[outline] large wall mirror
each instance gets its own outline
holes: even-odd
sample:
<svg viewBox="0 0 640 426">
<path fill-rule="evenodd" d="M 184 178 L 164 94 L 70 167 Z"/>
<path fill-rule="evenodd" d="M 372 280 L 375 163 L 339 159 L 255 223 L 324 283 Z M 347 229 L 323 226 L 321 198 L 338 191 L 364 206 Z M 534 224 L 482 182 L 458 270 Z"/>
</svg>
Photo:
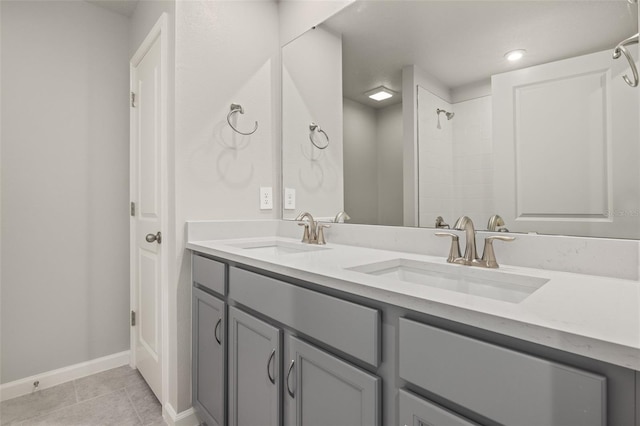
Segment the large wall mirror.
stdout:
<svg viewBox="0 0 640 426">
<path fill-rule="evenodd" d="M 451 226 L 460 215 L 470 216 L 478 229 L 486 229 L 489 218 L 497 213 L 504 219 L 503 231 L 640 239 L 640 88 L 627 85 L 622 76 L 634 77 L 626 57 L 612 58 L 615 45 L 638 33 L 638 6 L 626 0 L 586 1 L 475 1 L 357 1 L 283 47 L 283 219 L 293 219 L 303 210 L 327 221 L 343 210 L 350 215 L 349 223 L 434 227 L 438 217 Z M 638 59 L 637 44 L 626 46 L 634 61 Z M 509 53 L 520 49 L 523 55 L 519 60 L 510 60 Z"/>
</svg>

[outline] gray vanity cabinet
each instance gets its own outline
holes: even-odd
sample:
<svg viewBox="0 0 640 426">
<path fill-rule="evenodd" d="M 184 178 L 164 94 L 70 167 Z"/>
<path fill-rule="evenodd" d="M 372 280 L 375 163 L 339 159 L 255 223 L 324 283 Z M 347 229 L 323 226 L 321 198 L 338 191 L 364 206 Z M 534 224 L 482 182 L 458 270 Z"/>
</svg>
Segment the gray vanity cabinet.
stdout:
<svg viewBox="0 0 640 426">
<path fill-rule="evenodd" d="M 459 426 L 478 426 L 478 425 L 434 404 L 411 393 L 401 389 L 399 392 L 399 408 L 400 426 L 421 426 L 436 425 Z"/>
<path fill-rule="evenodd" d="M 225 426 L 225 331 L 225 302 L 199 289 L 194 287 L 192 299 L 192 336 L 192 366 L 193 370 L 192 391 L 193 405 L 201 419 L 205 421 L 209 426 Z"/>
<path fill-rule="evenodd" d="M 228 387 L 229 391 L 229 425 L 236 426 L 256 425 L 265 426 L 279 426 L 281 422 L 281 334 L 281 330 L 266 323 L 247 313 L 233 307 L 229 307 L 229 333 L 228 337 L 229 353 Z"/>
<path fill-rule="evenodd" d="M 286 425 L 323 426 L 329 425 L 370 426 L 379 425 L 381 410 L 380 403 L 381 379 L 366 372 L 290 335 L 287 339 L 287 355 L 285 366 L 285 397 Z"/>
</svg>

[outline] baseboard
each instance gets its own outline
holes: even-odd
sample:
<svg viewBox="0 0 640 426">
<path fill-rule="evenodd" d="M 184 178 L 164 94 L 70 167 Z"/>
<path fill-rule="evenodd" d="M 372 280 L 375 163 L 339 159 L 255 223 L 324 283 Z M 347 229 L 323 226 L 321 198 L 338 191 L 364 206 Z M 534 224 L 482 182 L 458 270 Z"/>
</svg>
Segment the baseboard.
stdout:
<svg viewBox="0 0 640 426">
<path fill-rule="evenodd" d="M 33 385 L 34 381 L 39 381 L 38 389 L 41 390 L 110 369 L 129 364 L 130 358 L 130 350 L 122 352 L 73 365 L 35 375 L 0 385 L 0 401 L 3 401 L 31 393 L 33 390 Z"/>
<path fill-rule="evenodd" d="M 196 415 L 194 410 L 192 407 L 177 414 L 175 410 L 169 403 L 165 403 L 163 407 L 163 417 L 169 426 L 196 426 L 200 425 L 200 422 Z"/>
</svg>

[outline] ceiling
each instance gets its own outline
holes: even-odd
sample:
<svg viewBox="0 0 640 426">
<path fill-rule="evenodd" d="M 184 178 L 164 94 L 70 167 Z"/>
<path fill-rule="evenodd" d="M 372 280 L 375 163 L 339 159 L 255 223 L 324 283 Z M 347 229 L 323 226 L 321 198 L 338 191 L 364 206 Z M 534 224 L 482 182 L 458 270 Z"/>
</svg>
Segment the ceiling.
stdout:
<svg viewBox="0 0 640 426">
<path fill-rule="evenodd" d="M 613 48 L 620 41 L 638 32 L 637 7 L 624 0 L 494 1 L 434 1 L 423 0 L 419 1 L 358 1 L 324 23 L 322 27 L 343 36 L 343 86 L 344 96 L 362 103 L 378 107 L 397 102 L 397 98 L 377 103 L 364 96 L 364 92 L 382 85 L 401 93 L 401 69 L 405 66 L 415 64 L 451 89 L 488 80 L 491 75 L 515 69 Z M 505 60 L 504 54 L 513 49 L 527 49 L 527 55 L 516 65 Z"/>
<path fill-rule="evenodd" d="M 93 4 L 124 16 L 130 17 L 134 11 L 137 5 L 139 0 L 84 0 Z"/>
</svg>

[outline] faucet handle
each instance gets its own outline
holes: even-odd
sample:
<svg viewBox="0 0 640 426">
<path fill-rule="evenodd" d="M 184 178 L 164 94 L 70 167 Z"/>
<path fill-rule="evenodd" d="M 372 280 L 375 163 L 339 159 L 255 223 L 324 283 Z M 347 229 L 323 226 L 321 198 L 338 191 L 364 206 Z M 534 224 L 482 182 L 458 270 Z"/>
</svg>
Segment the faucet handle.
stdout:
<svg viewBox="0 0 640 426">
<path fill-rule="evenodd" d="M 303 223 L 305 222 L 301 223 L 298 223 L 299 226 L 304 226 L 304 228 L 303 237 L 301 241 L 304 243 L 309 243 L 310 241 L 310 228 L 309 223 Z"/>
<path fill-rule="evenodd" d="M 325 245 L 326 243 L 323 230 L 324 228 L 328 228 L 332 227 L 328 224 L 322 223 L 318 223 L 317 226 L 317 244 L 320 245 Z"/>
<path fill-rule="evenodd" d="M 495 254 L 493 247 L 493 241 L 498 240 L 508 242 L 510 242 L 516 239 L 515 237 L 498 235 L 494 235 L 485 238 L 484 248 L 483 255 L 481 260 L 485 263 L 488 268 L 498 268 L 499 266 L 496 259 Z"/>
<path fill-rule="evenodd" d="M 435 235 L 439 237 L 451 237 L 452 240 L 449 254 L 447 260 L 448 263 L 454 263 L 455 259 L 462 258 L 460 251 L 459 242 L 459 236 L 453 233 L 449 232 L 436 232 Z"/>
</svg>

